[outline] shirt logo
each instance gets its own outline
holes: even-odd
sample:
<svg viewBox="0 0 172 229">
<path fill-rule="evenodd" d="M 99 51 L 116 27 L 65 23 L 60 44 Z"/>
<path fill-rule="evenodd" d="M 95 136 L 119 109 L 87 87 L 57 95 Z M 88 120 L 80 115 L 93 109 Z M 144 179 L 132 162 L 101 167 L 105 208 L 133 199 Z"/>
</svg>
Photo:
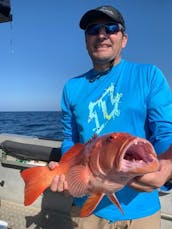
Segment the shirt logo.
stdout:
<svg viewBox="0 0 172 229">
<path fill-rule="evenodd" d="M 92 129 L 94 133 L 99 134 L 104 128 L 111 119 L 114 119 L 120 115 L 119 105 L 121 98 L 124 95 L 121 93 L 116 93 L 115 95 L 115 88 L 114 84 L 111 84 L 110 87 L 108 87 L 102 95 L 97 101 L 89 103 L 89 112 L 88 123 L 94 122 L 94 126 L 96 126 Z"/>
</svg>

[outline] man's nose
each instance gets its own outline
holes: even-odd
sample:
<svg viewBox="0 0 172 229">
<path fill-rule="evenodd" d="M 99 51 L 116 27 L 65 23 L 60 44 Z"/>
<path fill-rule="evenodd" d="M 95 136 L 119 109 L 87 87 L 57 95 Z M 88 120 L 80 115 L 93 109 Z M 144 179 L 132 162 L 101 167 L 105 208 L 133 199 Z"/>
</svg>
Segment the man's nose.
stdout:
<svg viewBox="0 0 172 229">
<path fill-rule="evenodd" d="M 106 29 L 104 27 L 100 27 L 99 30 L 99 34 L 106 34 Z"/>
<path fill-rule="evenodd" d="M 100 37 L 107 37 L 106 29 L 103 27 L 102 26 L 99 30 L 98 35 Z"/>
</svg>

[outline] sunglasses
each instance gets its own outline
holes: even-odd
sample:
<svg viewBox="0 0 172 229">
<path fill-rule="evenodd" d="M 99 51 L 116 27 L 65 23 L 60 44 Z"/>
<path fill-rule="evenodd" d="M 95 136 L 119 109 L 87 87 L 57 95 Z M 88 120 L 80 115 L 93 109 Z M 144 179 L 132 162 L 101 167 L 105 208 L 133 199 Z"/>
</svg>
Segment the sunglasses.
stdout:
<svg viewBox="0 0 172 229">
<path fill-rule="evenodd" d="M 114 34 L 120 31 L 122 31 L 123 33 L 124 29 L 122 26 L 123 25 L 117 24 L 107 23 L 109 24 L 93 24 L 87 27 L 87 29 L 85 31 L 86 34 L 91 35 L 98 35 L 100 30 L 100 29 L 104 28 L 106 32 L 106 34 Z"/>
</svg>

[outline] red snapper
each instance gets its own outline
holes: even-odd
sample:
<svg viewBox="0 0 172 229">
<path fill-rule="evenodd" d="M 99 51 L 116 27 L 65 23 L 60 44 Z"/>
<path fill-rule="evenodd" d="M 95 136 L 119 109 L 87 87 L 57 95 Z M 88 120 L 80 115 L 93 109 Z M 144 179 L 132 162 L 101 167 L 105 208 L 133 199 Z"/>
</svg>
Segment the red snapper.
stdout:
<svg viewBox="0 0 172 229">
<path fill-rule="evenodd" d="M 39 166 L 27 169 L 21 172 L 21 175 L 25 183 L 25 198 L 24 205 L 31 205 L 45 189 L 49 187 L 54 176 L 64 174 L 68 183 L 69 191 L 70 194 L 75 197 L 81 197 L 88 194 L 88 198 L 82 208 L 80 214 L 81 217 L 85 217 L 91 214 L 105 195 L 122 211 L 119 203 L 114 193 L 122 188 L 134 177 L 157 171 L 159 168 L 159 163 L 153 147 L 149 141 L 145 139 L 133 136 L 127 133 L 111 133 L 99 137 L 95 135 L 94 137 L 85 144 L 77 143 L 62 156 L 58 167 L 51 171 L 47 166 Z"/>
</svg>

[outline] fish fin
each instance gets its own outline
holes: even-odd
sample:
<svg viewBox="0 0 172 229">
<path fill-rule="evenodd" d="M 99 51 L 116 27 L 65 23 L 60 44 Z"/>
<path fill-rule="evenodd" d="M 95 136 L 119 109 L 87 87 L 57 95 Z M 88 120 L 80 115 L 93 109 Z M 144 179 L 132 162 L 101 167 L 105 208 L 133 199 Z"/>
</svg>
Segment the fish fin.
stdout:
<svg viewBox="0 0 172 229">
<path fill-rule="evenodd" d="M 104 193 L 93 193 L 95 194 L 91 194 L 86 201 L 83 206 L 80 212 L 80 217 L 86 217 L 90 215 L 96 208 L 102 199 L 104 195 Z"/>
<path fill-rule="evenodd" d="M 58 174 L 56 169 L 52 170 L 51 170 L 46 166 L 36 166 L 38 167 L 34 167 L 26 169 L 21 172 L 21 176 L 23 179 L 25 183 L 24 202 L 24 203 L 26 206 L 31 204 L 37 199 L 40 194 L 44 192 L 45 189 L 49 187 L 53 178 L 56 174 Z"/>
<path fill-rule="evenodd" d="M 115 194 L 113 193 L 111 194 L 107 194 L 107 196 L 112 203 L 116 205 L 123 215 L 124 213 L 117 198 Z"/>
<path fill-rule="evenodd" d="M 66 176 L 66 178 L 68 185 L 69 191 L 72 196 L 80 197 L 86 194 L 87 193 L 87 189 L 90 176 L 90 171 L 88 167 L 83 165 L 79 165 L 72 167 L 69 171 Z"/>
<path fill-rule="evenodd" d="M 45 189 L 49 187 L 51 183 L 54 176 L 62 173 L 66 174 L 70 166 L 70 163 L 72 163 L 72 159 L 78 155 L 84 147 L 84 144 L 77 143 L 63 155 L 59 163 L 61 165 L 56 168 L 57 169 L 51 170 L 46 166 L 39 166 L 26 169 L 21 172 L 21 176 L 23 179 L 25 183 L 25 197 L 24 203 L 26 206 L 31 204 L 37 199 L 40 194 L 44 192 Z"/>
<path fill-rule="evenodd" d="M 81 152 L 81 149 L 82 151 L 85 145 L 80 143 L 77 143 L 72 147 L 65 153 L 63 155 L 61 158 L 60 163 L 65 163 L 69 161 L 69 162 Z"/>
</svg>

